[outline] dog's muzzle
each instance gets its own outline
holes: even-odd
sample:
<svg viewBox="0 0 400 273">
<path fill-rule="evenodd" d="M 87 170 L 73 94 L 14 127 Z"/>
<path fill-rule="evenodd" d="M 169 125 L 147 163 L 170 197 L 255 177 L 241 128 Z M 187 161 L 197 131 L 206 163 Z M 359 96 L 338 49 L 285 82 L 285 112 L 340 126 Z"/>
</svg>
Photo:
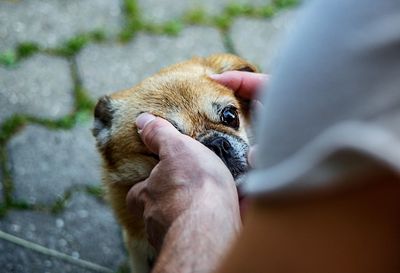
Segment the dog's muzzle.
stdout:
<svg viewBox="0 0 400 273">
<path fill-rule="evenodd" d="M 212 131 L 208 131 L 201 135 L 197 137 L 197 140 L 207 147 L 220 157 L 230 171 L 235 180 L 245 173 L 248 169 L 247 157 L 249 146 L 245 141 L 240 138 L 236 136 L 223 133 L 214 130 Z"/>
</svg>

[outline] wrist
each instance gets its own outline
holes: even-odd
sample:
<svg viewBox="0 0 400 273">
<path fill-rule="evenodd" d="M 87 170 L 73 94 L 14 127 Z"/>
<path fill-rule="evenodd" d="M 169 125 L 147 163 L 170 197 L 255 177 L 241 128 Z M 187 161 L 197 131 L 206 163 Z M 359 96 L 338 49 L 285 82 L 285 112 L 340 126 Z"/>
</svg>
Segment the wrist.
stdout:
<svg viewBox="0 0 400 273">
<path fill-rule="evenodd" d="M 214 195 L 203 194 L 195 197 L 191 206 L 174 221 L 166 233 L 158 254 L 158 258 L 153 271 L 157 273 L 164 272 L 212 272 L 235 240 L 241 229 L 241 223 L 237 199 L 234 207 L 230 203 L 230 199 L 218 195 L 218 190 L 214 189 Z"/>
<path fill-rule="evenodd" d="M 219 263 L 237 237 L 240 228 L 223 227 L 214 223 L 210 224 L 214 219 L 205 220 L 201 215 L 191 214 L 193 215 L 183 215 L 171 226 L 166 235 L 162 246 L 157 258 L 153 273 L 181 272 L 214 272 Z M 200 222 L 198 216 L 202 219 Z"/>
</svg>

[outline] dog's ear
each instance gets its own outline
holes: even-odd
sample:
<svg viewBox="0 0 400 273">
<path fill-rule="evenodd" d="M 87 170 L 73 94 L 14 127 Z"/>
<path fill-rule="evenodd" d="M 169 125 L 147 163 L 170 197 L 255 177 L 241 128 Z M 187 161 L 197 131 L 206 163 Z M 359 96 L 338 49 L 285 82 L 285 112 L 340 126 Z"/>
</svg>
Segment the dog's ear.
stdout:
<svg viewBox="0 0 400 273">
<path fill-rule="evenodd" d="M 114 112 L 112 108 L 111 98 L 108 96 L 102 96 L 98 101 L 95 108 L 94 113 L 94 124 L 92 132 L 96 139 L 100 148 L 104 145 L 109 141 L 110 137 L 110 131 L 112 124 L 113 116 Z"/>
<path fill-rule="evenodd" d="M 236 71 L 259 72 L 256 66 L 250 63 L 235 55 L 229 54 L 217 54 L 209 56 L 205 59 L 208 65 L 208 66 L 212 67 L 217 74 L 222 73 L 228 71 Z"/>
</svg>

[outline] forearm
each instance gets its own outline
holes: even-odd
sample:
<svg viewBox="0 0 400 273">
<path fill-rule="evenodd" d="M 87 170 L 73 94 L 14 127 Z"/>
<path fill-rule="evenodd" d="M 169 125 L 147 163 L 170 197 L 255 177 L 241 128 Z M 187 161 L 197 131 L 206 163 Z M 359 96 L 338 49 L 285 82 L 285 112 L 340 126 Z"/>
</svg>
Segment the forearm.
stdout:
<svg viewBox="0 0 400 273">
<path fill-rule="evenodd" d="M 200 272 L 205 273 L 214 271 L 238 234 L 240 230 L 240 221 L 235 220 L 232 225 L 227 226 L 226 223 L 232 223 L 231 219 L 225 219 L 217 218 L 216 215 L 210 214 L 204 215 L 204 212 L 191 212 L 183 215 L 171 226 L 166 235 L 154 268 L 152 273 L 165 273 L 169 272 L 174 273 Z"/>
</svg>

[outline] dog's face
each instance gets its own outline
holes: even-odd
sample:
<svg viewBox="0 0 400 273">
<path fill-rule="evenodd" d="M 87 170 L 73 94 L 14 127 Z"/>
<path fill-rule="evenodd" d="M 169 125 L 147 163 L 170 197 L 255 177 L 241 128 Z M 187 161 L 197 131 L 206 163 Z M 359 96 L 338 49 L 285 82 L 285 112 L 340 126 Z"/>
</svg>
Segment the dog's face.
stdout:
<svg viewBox="0 0 400 273">
<path fill-rule="evenodd" d="M 249 101 L 245 101 L 236 97 L 232 91 L 209 78 L 210 74 L 221 73 L 229 70 L 256 71 L 254 66 L 235 56 L 227 54 L 212 55 L 207 58 L 196 58 L 164 69 L 131 89 L 118 92 L 100 99 L 95 110 L 95 120 L 93 133 L 97 140 L 98 147 L 103 156 L 106 177 L 108 181 L 121 183 L 132 184 L 145 179 L 158 161 L 157 157 L 150 153 L 144 145 L 138 135 L 135 120 L 140 113 L 148 112 L 165 119 L 172 123 L 179 131 L 199 141 L 216 153 L 223 161 L 229 169 L 237 182 L 243 173 L 248 169 L 247 160 L 247 154 L 249 147 L 249 140 L 248 133 L 250 116 L 249 111 Z"/>
</svg>

